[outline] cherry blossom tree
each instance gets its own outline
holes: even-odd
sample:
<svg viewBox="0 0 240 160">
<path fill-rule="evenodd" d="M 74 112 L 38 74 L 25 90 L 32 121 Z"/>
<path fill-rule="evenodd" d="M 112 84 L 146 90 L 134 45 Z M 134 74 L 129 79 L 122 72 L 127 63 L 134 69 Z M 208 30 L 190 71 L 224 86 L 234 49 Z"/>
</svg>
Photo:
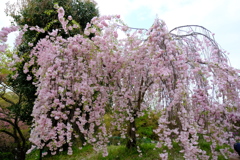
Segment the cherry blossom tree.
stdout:
<svg viewBox="0 0 240 160">
<path fill-rule="evenodd" d="M 81 26 L 77 29 L 71 29 L 67 35 L 63 30 L 57 33 L 65 38 L 74 35 L 75 33 L 78 34 L 83 31 L 87 23 L 94 17 L 99 15 L 99 11 L 96 7 L 95 1 L 83 0 L 42 0 L 38 1 L 34 0 L 19 0 L 15 2 L 9 2 L 6 4 L 6 8 L 5 12 L 7 16 L 10 16 L 13 20 L 12 24 L 16 24 L 22 29 L 26 23 L 29 26 L 39 26 L 37 27 L 42 28 L 47 32 L 38 32 L 30 29 L 24 32 L 22 40 L 22 43 L 18 46 L 17 51 L 19 56 L 25 60 L 20 61 L 22 62 L 14 66 L 18 72 L 18 76 L 14 79 L 10 79 L 8 80 L 12 87 L 20 94 L 25 95 L 24 100 L 25 101 L 23 109 L 25 113 L 24 115 L 21 115 L 21 119 L 31 125 L 32 119 L 31 115 L 34 104 L 36 97 L 36 88 L 33 84 L 35 77 L 31 73 L 31 68 L 27 68 L 29 69 L 28 75 L 31 74 L 33 80 L 26 81 L 27 75 L 22 71 L 24 71 L 23 67 L 26 62 L 30 61 L 29 55 L 31 50 L 39 40 L 47 35 L 48 31 L 61 27 L 61 23 L 57 20 L 58 18 L 58 13 L 53 9 L 59 5 L 64 6 L 65 10 L 64 13 L 69 16 L 69 23 Z M 89 37 L 94 36 L 90 35 Z"/>
<path fill-rule="evenodd" d="M 121 21 L 120 16 L 109 16 L 95 17 L 86 27 L 83 35 L 78 34 L 65 39 L 58 35 L 59 30 L 64 30 L 67 34 L 68 30 L 78 26 L 70 26 L 64 16 L 63 8 L 59 7 L 58 16 L 63 28 L 55 29 L 47 36 L 39 41 L 30 54 L 31 61 L 23 66 L 26 74 L 35 61 L 40 66 L 32 73 L 39 79 L 35 84 L 37 88 L 37 97 L 32 115 L 34 118 L 30 140 L 38 149 L 48 148 L 53 155 L 62 150 L 65 144 L 68 148 L 68 154 L 72 154 L 73 138 L 83 134 L 86 140 L 83 145 L 90 144 L 98 151 L 103 151 L 103 156 L 108 156 L 107 144 L 111 135 L 111 129 L 107 129 L 103 117 L 106 112 L 106 107 L 111 103 L 112 125 L 121 132 L 121 136 L 128 139 L 126 146 L 130 148 L 137 148 L 141 156 L 141 151 L 137 142 L 137 131 L 135 120 L 145 114 L 149 109 L 153 109 L 161 113 L 158 122 L 159 126 L 154 132 L 160 137 L 156 147 L 166 147 L 171 150 L 174 142 L 178 142 L 185 159 L 210 159 L 206 152 L 200 148 L 198 141 L 202 137 L 211 144 L 212 159 L 217 159 L 218 154 L 223 154 L 226 158 L 233 153 L 228 151 L 238 137 L 233 138 L 233 131 L 239 129 L 236 123 L 239 119 L 239 88 L 240 84 L 239 77 L 239 71 L 230 66 L 227 57 L 215 41 L 210 31 L 200 26 L 182 26 L 169 31 L 164 21 L 157 18 L 150 30 L 129 28 Z M 159 156 L 163 159 L 168 159 L 168 151 L 163 151 Z M 229 145 L 218 152 L 215 146 L 226 144 Z M 37 27 L 31 27 L 31 30 L 44 31 Z M 91 33 L 95 35 L 92 39 L 87 38 Z M 29 74 L 28 81 L 32 78 Z"/>
</svg>

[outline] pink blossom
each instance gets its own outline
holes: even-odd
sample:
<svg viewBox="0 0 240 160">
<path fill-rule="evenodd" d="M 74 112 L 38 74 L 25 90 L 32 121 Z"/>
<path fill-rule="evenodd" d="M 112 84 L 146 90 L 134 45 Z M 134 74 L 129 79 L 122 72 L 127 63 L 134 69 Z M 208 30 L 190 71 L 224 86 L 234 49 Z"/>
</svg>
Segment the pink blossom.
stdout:
<svg viewBox="0 0 240 160">
<path fill-rule="evenodd" d="M 65 12 L 63 8 L 61 7 L 59 7 L 58 10 L 58 17 L 61 18 L 64 16 Z"/>
<path fill-rule="evenodd" d="M 80 27 L 76 24 L 73 24 L 73 28 L 78 28 Z"/>
<path fill-rule="evenodd" d="M 72 20 L 72 16 L 68 16 L 68 20 Z"/>
<path fill-rule="evenodd" d="M 118 33 L 116 31 L 113 33 L 115 38 L 118 38 Z"/>
<path fill-rule="evenodd" d="M 90 34 L 89 30 L 85 30 L 84 33 L 85 35 L 89 36 Z"/>
<path fill-rule="evenodd" d="M 34 44 L 29 42 L 28 44 L 30 47 L 34 46 L 32 45 Z"/>
<path fill-rule="evenodd" d="M 162 160 L 167 160 L 168 158 L 168 153 L 162 153 L 158 155 L 160 156 Z"/>
<path fill-rule="evenodd" d="M 28 82 L 29 81 L 33 78 L 29 75 L 27 77 Z"/>
<path fill-rule="evenodd" d="M 103 21 L 100 23 L 106 27 L 108 27 L 108 24 L 104 21 Z"/>
<path fill-rule="evenodd" d="M 68 30 L 72 30 L 73 29 L 71 25 L 70 27 L 69 25 Z"/>
</svg>

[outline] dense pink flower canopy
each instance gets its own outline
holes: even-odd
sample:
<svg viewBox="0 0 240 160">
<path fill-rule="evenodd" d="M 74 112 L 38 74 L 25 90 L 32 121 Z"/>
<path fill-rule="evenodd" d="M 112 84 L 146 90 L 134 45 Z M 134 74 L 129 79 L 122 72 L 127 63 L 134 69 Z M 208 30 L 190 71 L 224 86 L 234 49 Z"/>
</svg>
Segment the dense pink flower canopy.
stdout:
<svg viewBox="0 0 240 160">
<path fill-rule="evenodd" d="M 122 137 L 126 137 L 126 122 L 132 122 L 137 117 L 143 116 L 147 110 L 154 110 L 162 113 L 158 120 L 159 125 L 155 132 L 160 137 L 156 147 L 167 146 L 170 150 L 173 146 L 173 142 L 178 142 L 182 146 L 185 159 L 209 159 L 205 152 L 197 145 L 200 133 L 207 140 L 212 142 L 211 151 L 216 159 L 218 154 L 231 155 L 227 148 L 219 153 L 215 150 L 216 145 L 227 144 L 232 145 L 239 137 L 233 137 L 232 131 L 239 128 L 233 124 L 240 119 L 239 110 L 240 101 L 239 90 L 240 85 L 239 70 L 233 68 L 228 64 L 228 60 L 205 28 L 195 26 L 207 32 L 195 32 L 194 27 L 183 31 L 184 27 L 177 28 L 169 32 L 163 20 L 156 19 L 153 25 L 149 30 L 139 29 L 133 29 L 125 25 L 118 16 L 104 16 L 93 18 L 86 28 L 83 35 L 79 34 L 65 39 L 58 35 L 59 29 L 54 30 L 38 42 L 31 52 L 32 61 L 24 66 L 26 74 L 33 64 L 35 59 L 39 67 L 34 73 L 38 80 L 36 84 L 38 97 L 35 103 L 32 115 L 34 120 L 30 141 L 39 148 L 48 147 L 53 153 L 67 143 L 69 147 L 68 153 L 72 155 L 72 138 L 78 136 L 73 129 L 77 127 L 80 132 L 87 139 L 87 143 L 92 144 L 96 150 L 103 150 L 103 156 L 107 156 L 107 144 L 111 135 L 111 130 L 107 128 L 103 117 L 106 112 L 106 107 L 110 102 L 114 120 L 111 124 L 121 131 Z M 69 29 L 78 27 L 68 25 L 68 21 L 64 17 L 64 8 L 58 8 L 59 20 L 62 24 L 63 29 L 67 34 Z M 159 154 L 162 159 L 167 159 L 168 153 L 164 152 Z M 94 38 L 88 39 L 90 33 L 94 34 Z M 44 32 L 36 27 L 28 28 Z M 88 122 L 89 128 L 84 127 Z M 28 81 L 33 77 L 28 76 Z M 175 134 L 175 139 L 170 137 Z M 96 127 L 100 130 L 95 132 Z M 6 32 L 2 30 L 1 35 Z"/>
</svg>

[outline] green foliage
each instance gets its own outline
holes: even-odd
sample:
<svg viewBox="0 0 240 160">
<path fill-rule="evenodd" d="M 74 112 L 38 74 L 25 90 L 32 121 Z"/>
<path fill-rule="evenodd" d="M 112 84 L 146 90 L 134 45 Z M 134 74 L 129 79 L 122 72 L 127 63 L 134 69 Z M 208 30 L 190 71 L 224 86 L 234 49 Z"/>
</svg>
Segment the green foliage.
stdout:
<svg viewBox="0 0 240 160">
<path fill-rule="evenodd" d="M 26 24 L 29 26 L 39 26 L 40 28 L 44 28 L 48 26 L 46 30 L 48 31 L 52 31 L 52 29 L 61 28 L 61 24 L 58 20 L 58 16 L 56 10 L 55 8 L 54 10 L 54 5 L 58 4 L 58 5 L 63 7 L 65 11 L 65 15 L 66 17 L 70 15 L 71 15 L 74 21 L 73 23 L 78 24 L 81 26 L 81 31 L 83 31 L 86 26 L 87 23 L 90 22 L 93 17 L 98 16 L 99 16 L 99 12 L 97 8 L 96 9 L 96 4 L 91 2 L 92 1 L 85 0 L 87 1 L 64 0 L 37 0 L 39 1 L 33 0 L 28 0 L 27 4 L 20 8 L 20 9 L 19 13 L 18 13 L 13 14 L 13 12 L 9 11 L 11 13 L 8 13 L 14 20 L 15 23 L 20 26 L 24 26 Z M 25 42 L 31 42 L 34 37 L 36 40 L 34 44 L 41 38 L 45 37 L 46 33 L 41 33 L 39 34 L 35 31 L 27 31 L 24 35 Z M 73 35 L 75 34 L 77 33 L 73 33 Z M 62 34 L 64 34 L 63 31 Z M 62 35 L 65 36 L 67 35 Z"/>
<path fill-rule="evenodd" d="M 27 122 L 30 124 L 32 120 L 32 117 L 30 116 L 32 112 L 32 107 L 33 107 L 36 96 L 35 94 L 36 92 L 36 87 L 32 84 L 33 80 L 29 81 L 25 80 L 27 79 L 27 74 L 25 74 L 24 75 L 23 70 L 20 69 L 24 67 L 23 66 L 17 70 L 19 75 L 16 79 L 12 79 L 10 76 L 8 81 L 9 85 L 13 87 L 17 93 L 22 95 L 21 111 L 20 109 L 19 111 L 20 117 L 22 121 Z"/>
<path fill-rule="evenodd" d="M 137 134 L 139 134 L 139 138 L 148 138 L 152 140 L 158 140 L 158 136 L 152 131 L 158 127 L 158 120 L 160 116 L 160 113 L 156 113 L 155 111 L 148 111 L 150 112 L 145 112 L 145 114 L 143 116 L 136 119 Z"/>
<path fill-rule="evenodd" d="M 1 82 L 1 78 L 2 78 L 11 73 L 11 71 L 8 66 L 9 66 L 9 64 L 12 60 L 12 53 L 8 48 L 4 53 L 0 52 L 0 80 Z"/>
<path fill-rule="evenodd" d="M 160 113 L 153 111 L 145 111 L 145 113 L 144 115 L 140 117 L 135 119 L 137 132 L 138 136 L 137 141 L 140 143 L 150 143 L 153 141 L 158 141 L 158 136 L 152 131 L 158 127 L 158 120 L 160 116 Z M 127 140 L 120 137 L 120 133 L 116 126 L 112 126 L 111 123 L 113 120 L 112 116 L 111 118 L 111 114 L 110 112 L 104 115 L 104 119 L 106 126 L 106 127 L 108 131 L 111 127 L 115 127 L 112 131 L 112 136 L 109 140 L 109 144 L 107 145 L 115 145 L 122 144 L 120 145 L 126 144 Z"/>
<path fill-rule="evenodd" d="M 209 155 L 211 158 L 211 144 L 213 143 L 209 142 L 208 142 L 200 136 L 201 138 L 199 140 L 199 145 L 202 150 L 206 151 L 207 155 Z M 218 145 L 217 145 L 215 149 L 215 151 L 221 152 L 220 151 L 220 149 L 222 149 L 226 148 L 231 152 L 233 153 L 234 151 L 229 145 L 225 144 L 221 145 L 222 146 Z M 218 158 L 218 160 L 225 160 L 225 157 L 223 155 L 219 155 Z"/>
<path fill-rule="evenodd" d="M 40 159 L 39 156 L 39 150 L 36 150 L 36 149 L 31 152 L 31 153 L 26 155 L 26 160 L 39 160 Z"/>
<path fill-rule="evenodd" d="M 10 160 L 14 159 L 14 154 L 13 156 L 12 152 L 1 152 L 0 150 L 0 159 L 3 160 Z"/>
</svg>

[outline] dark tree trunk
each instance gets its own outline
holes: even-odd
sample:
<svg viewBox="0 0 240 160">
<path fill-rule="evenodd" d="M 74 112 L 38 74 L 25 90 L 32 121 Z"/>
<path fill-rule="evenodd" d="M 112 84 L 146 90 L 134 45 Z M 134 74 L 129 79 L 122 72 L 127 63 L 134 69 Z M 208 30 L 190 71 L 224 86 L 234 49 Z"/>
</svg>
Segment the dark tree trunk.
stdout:
<svg viewBox="0 0 240 160">
<path fill-rule="evenodd" d="M 130 149 L 135 148 L 137 147 L 136 134 L 136 130 L 135 117 L 133 122 L 130 122 L 129 126 L 128 127 L 128 132 L 127 130 L 128 134 L 128 141 L 126 145 L 127 148 Z"/>
<path fill-rule="evenodd" d="M 39 160 L 42 160 L 42 155 L 43 149 L 40 149 L 39 156 Z"/>
<path fill-rule="evenodd" d="M 82 144 L 83 147 L 83 144 L 87 142 L 86 138 L 84 134 L 80 133 L 80 140 Z M 84 126 L 85 131 L 86 130 L 89 130 L 90 125 L 91 124 L 87 122 Z M 86 112 L 86 120 L 88 121 L 90 118 L 90 113 L 88 112 Z"/>
<path fill-rule="evenodd" d="M 17 160 L 25 160 L 26 156 L 26 150 L 25 152 L 24 148 L 18 148 L 16 156 L 17 155 L 16 159 L 17 157 Z"/>
</svg>

